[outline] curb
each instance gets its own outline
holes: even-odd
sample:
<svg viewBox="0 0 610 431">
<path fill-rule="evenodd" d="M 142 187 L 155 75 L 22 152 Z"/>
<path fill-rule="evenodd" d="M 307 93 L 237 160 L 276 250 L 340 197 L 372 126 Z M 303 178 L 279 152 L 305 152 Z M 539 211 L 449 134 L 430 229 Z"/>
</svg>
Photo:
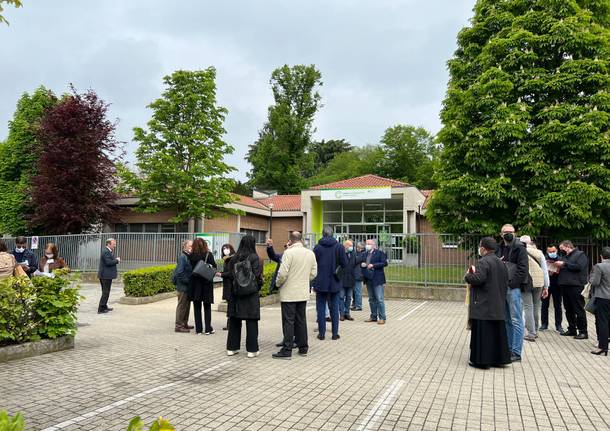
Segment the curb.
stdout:
<svg viewBox="0 0 610 431">
<path fill-rule="evenodd" d="M 425 286 L 410 285 L 395 283 L 387 283 L 384 292 L 384 298 L 401 299 L 415 299 L 434 300 L 460 302 L 464 302 L 466 295 L 466 287 Z M 366 296 L 366 289 L 363 285 L 363 296 Z"/>
<path fill-rule="evenodd" d="M 0 363 L 18 359 L 21 359 L 45 354 L 74 348 L 74 336 L 64 336 L 54 339 L 47 339 L 33 342 L 29 342 L 17 345 L 11 345 L 3 347 L 0 347 Z"/>
<path fill-rule="evenodd" d="M 175 290 L 171 292 L 167 292 L 161 293 L 151 296 L 140 297 L 136 297 L 124 296 L 120 298 L 118 302 L 122 304 L 131 305 L 138 305 L 151 303 L 156 302 L 175 297 L 177 294 Z"/>
<path fill-rule="evenodd" d="M 262 307 L 272 305 L 278 303 L 279 303 L 279 294 L 271 294 L 264 297 L 260 298 L 260 306 Z M 218 311 L 221 312 L 226 312 L 227 310 L 227 304 L 226 302 L 222 302 L 218 304 Z"/>
</svg>

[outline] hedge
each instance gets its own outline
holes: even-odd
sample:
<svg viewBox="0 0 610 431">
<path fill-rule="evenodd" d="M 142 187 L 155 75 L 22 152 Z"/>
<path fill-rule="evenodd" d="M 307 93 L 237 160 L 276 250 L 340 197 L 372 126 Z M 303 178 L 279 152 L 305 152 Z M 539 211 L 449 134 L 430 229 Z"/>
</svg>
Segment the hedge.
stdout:
<svg viewBox="0 0 610 431">
<path fill-rule="evenodd" d="M 0 345 L 16 344 L 45 339 L 52 339 L 67 335 L 72 337 L 76 332 L 76 319 L 77 307 L 81 297 L 79 293 L 80 286 L 73 283 L 73 278 L 64 270 L 57 270 L 55 278 L 37 276 L 30 280 L 27 276 L 17 277 L 11 277 L 0 282 Z"/>
<path fill-rule="evenodd" d="M 137 297 L 152 296 L 161 293 L 174 291 L 175 287 L 172 282 L 172 275 L 176 265 L 166 265 L 168 266 L 149 267 L 125 272 L 123 275 L 124 291 L 126 296 Z M 268 295 L 273 274 L 277 264 L 273 263 L 266 263 L 263 269 L 263 285 L 260 292 L 260 296 L 264 297 Z M 219 271 L 222 269 L 219 264 Z"/>
</svg>

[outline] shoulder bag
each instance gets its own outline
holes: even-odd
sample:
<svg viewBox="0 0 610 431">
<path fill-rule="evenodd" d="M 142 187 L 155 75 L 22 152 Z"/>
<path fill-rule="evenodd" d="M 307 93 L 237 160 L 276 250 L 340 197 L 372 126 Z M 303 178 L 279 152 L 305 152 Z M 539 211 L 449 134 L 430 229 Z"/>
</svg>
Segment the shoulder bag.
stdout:
<svg viewBox="0 0 610 431">
<path fill-rule="evenodd" d="M 205 259 L 199 261 L 195 266 L 192 273 L 208 281 L 212 282 L 216 273 L 216 269 L 211 266 L 211 265 L 207 263 L 208 255 L 209 257 L 209 251 L 206 255 Z"/>
</svg>

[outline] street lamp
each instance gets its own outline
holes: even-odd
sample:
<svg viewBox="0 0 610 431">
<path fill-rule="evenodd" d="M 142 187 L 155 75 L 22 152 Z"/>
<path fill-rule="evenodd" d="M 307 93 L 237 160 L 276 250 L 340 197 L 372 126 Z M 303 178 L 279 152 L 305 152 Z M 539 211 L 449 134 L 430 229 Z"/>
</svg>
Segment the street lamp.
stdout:
<svg viewBox="0 0 610 431">
<path fill-rule="evenodd" d="M 272 203 L 271 203 L 268 205 L 270 210 L 269 229 L 269 238 L 273 239 L 272 238 L 272 221 L 274 204 Z"/>
</svg>

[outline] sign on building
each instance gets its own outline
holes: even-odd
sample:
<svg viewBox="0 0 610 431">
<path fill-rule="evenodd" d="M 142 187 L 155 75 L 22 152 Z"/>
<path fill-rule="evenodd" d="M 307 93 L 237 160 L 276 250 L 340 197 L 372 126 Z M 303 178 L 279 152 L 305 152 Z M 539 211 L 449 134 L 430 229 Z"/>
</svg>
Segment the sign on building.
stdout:
<svg viewBox="0 0 610 431">
<path fill-rule="evenodd" d="M 391 187 L 377 187 L 375 188 L 361 188 L 339 189 L 325 189 L 321 190 L 321 200 L 324 201 L 357 200 L 389 199 L 391 199 Z"/>
</svg>

